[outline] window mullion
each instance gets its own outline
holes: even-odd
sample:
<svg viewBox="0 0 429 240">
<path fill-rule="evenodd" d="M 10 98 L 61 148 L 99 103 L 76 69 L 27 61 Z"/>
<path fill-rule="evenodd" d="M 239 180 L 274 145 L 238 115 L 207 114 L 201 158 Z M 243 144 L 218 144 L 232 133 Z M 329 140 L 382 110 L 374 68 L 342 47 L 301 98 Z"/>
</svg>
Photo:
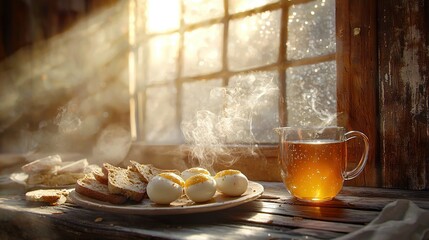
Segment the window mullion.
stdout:
<svg viewBox="0 0 429 240">
<path fill-rule="evenodd" d="M 228 74 L 229 70 L 228 65 L 228 44 L 229 24 L 230 18 L 229 13 L 228 0 L 224 0 L 223 2 L 224 6 L 224 15 L 223 22 L 224 26 L 222 48 L 222 68 L 223 82 L 223 86 L 228 86 L 229 78 Z"/>
<path fill-rule="evenodd" d="M 181 1 L 180 2 L 181 6 L 179 34 L 178 58 L 177 71 L 177 76 L 175 80 L 176 94 L 176 115 L 177 119 L 176 123 L 177 125 L 177 129 L 180 129 L 180 127 L 182 120 L 182 86 L 183 82 L 181 80 L 183 66 L 184 46 L 185 25 L 184 18 L 184 13 L 185 9 L 183 0 Z"/>
<path fill-rule="evenodd" d="M 278 104 L 279 104 L 278 108 L 279 114 L 279 122 L 280 126 L 286 126 L 287 122 L 287 112 L 286 89 L 286 79 L 285 68 L 279 67 L 286 63 L 287 56 L 286 55 L 286 44 L 288 36 L 287 35 L 288 12 L 289 4 L 283 4 L 281 10 L 280 36 L 279 43 L 279 50 L 277 63 L 278 67 L 278 73 L 279 99 Z"/>
</svg>

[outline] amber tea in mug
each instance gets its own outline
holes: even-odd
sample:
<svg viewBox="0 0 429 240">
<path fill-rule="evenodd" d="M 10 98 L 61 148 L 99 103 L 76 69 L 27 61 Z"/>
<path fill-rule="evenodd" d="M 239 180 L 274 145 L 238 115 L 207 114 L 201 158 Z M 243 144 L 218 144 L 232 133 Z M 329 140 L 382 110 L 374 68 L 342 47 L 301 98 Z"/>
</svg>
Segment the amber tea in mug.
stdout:
<svg viewBox="0 0 429 240">
<path fill-rule="evenodd" d="M 369 142 L 367 137 L 363 133 L 356 131 L 346 132 L 344 128 L 338 127 L 314 128 L 299 128 L 286 127 L 275 129 L 281 136 L 279 157 L 282 179 L 286 187 L 290 194 L 303 201 L 318 202 L 330 200 L 336 196 L 342 188 L 344 180 L 348 180 L 356 177 L 363 169 L 366 163 L 369 149 Z M 347 161 L 347 141 L 353 138 L 361 138 L 365 145 L 364 152 L 357 167 L 350 171 L 346 171 Z"/>
</svg>

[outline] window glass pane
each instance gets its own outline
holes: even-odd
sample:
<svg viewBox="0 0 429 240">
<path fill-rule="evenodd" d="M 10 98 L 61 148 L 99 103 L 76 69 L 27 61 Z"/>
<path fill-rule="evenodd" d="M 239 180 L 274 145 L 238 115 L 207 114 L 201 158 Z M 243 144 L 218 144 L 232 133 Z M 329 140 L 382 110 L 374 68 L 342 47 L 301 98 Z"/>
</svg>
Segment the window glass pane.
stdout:
<svg viewBox="0 0 429 240">
<path fill-rule="evenodd" d="M 147 20 L 146 25 L 147 33 L 160 32 L 179 29 L 180 24 L 180 17 L 181 7 L 180 0 L 147 0 L 146 11 L 146 18 Z"/>
<path fill-rule="evenodd" d="M 184 48 L 184 54 L 183 75 L 186 76 L 195 76 L 193 75 L 212 73 L 221 70 L 222 65 L 221 61 L 222 53 L 223 24 L 216 24 L 212 26 L 198 29 L 185 33 Z"/>
<path fill-rule="evenodd" d="M 288 25 L 287 58 L 290 59 L 299 59 L 323 55 L 336 52 L 335 25 L 335 0 L 317 0 L 304 4 L 294 5 L 289 9 L 288 16 Z"/>
<path fill-rule="evenodd" d="M 148 49 L 147 48 L 148 56 L 148 66 L 147 73 L 148 71 L 147 80 L 148 84 L 161 81 L 170 81 L 174 80 L 177 76 L 178 49 L 179 34 L 174 34 L 170 35 L 162 36 L 155 37 L 149 40 Z"/>
<path fill-rule="evenodd" d="M 279 0 L 230 0 L 228 5 L 229 7 L 229 13 L 233 14 L 234 13 L 241 12 L 265 5 L 269 3 L 279 2 L 277 1 Z"/>
<path fill-rule="evenodd" d="M 278 55 L 280 28 L 280 10 L 272 12 L 268 11 L 250 16 L 243 19 L 235 19 L 230 22 L 230 26 L 228 44 L 228 63 L 231 70 L 240 70 L 273 63 L 277 60 Z"/>
<path fill-rule="evenodd" d="M 331 61 L 317 64 L 290 68 L 286 71 L 287 89 L 287 112 L 288 126 L 317 126 L 336 125 L 336 61 Z"/>
<path fill-rule="evenodd" d="M 272 143 L 278 141 L 278 136 L 274 133 L 273 128 L 278 127 L 278 99 L 279 95 L 278 86 L 278 76 L 276 72 L 258 72 L 256 73 L 236 75 L 230 79 L 226 93 L 225 104 L 225 108 L 222 115 L 224 122 L 224 129 L 226 129 L 226 135 L 228 143 Z"/>
<path fill-rule="evenodd" d="M 191 82 L 183 84 L 182 93 L 182 122 L 192 121 L 196 116 L 197 112 L 202 110 L 209 111 L 215 114 L 219 114 L 220 110 L 222 106 L 222 99 L 212 96 L 211 92 L 214 88 L 218 88 L 222 86 L 222 79 L 214 79 L 216 80 L 203 81 Z"/>
<path fill-rule="evenodd" d="M 180 143 L 181 135 L 178 128 L 176 112 L 176 96 L 177 92 L 174 86 L 154 87 L 148 88 L 146 92 L 146 118 L 144 123 L 145 125 L 145 138 L 147 143 L 154 144 L 165 144 Z"/>
<path fill-rule="evenodd" d="M 184 19 L 186 24 L 190 24 L 216 18 L 223 17 L 224 13 L 223 0 L 184 0 Z"/>
</svg>

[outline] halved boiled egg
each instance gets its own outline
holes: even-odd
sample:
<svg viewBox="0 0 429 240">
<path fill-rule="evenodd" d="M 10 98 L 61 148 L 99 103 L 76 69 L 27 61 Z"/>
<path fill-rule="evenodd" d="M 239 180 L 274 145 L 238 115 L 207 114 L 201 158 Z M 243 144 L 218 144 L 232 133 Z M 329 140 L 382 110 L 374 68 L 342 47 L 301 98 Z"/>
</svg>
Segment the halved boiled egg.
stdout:
<svg viewBox="0 0 429 240">
<path fill-rule="evenodd" d="M 181 174 L 182 179 L 185 181 L 192 176 L 199 174 L 205 174 L 210 176 L 211 175 L 209 171 L 204 168 L 198 167 L 195 167 L 191 168 L 184 170 Z"/>
<path fill-rule="evenodd" d="M 169 172 L 161 173 L 154 177 L 150 180 L 147 186 L 147 193 L 150 200 L 158 204 L 169 204 L 177 199 L 181 196 L 183 192 L 184 182 L 182 178 L 176 174 Z"/>
<path fill-rule="evenodd" d="M 224 170 L 217 173 L 214 178 L 216 182 L 217 188 L 218 191 L 226 195 L 231 196 L 239 196 L 243 194 L 247 189 L 248 185 L 248 181 L 247 177 L 238 170 L 234 170 L 230 169 L 228 170 Z"/>
<path fill-rule="evenodd" d="M 185 193 L 189 199 L 193 201 L 198 203 L 201 202 L 205 202 L 211 199 L 214 195 L 216 191 L 216 183 L 214 179 L 209 175 L 200 173 L 193 176 L 192 176 L 185 181 Z"/>
</svg>

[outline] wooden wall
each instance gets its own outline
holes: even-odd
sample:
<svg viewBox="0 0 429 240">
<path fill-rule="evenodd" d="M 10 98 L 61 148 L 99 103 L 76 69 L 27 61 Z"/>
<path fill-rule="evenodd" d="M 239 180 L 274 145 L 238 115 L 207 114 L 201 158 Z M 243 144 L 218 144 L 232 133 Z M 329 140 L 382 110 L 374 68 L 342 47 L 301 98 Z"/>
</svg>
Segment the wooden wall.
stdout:
<svg viewBox="0 0 429 240">
<path fill-rule="evenodd" d="M 377 18 L 375 1 L 369 0 L 336 1 L 337 55 L 337 100 L 339 116 L 339 125 L 345 127 L 349 130 L 356 130 L 364 133 L 369 137 L 370 147 L 368 161 L 364 170 L 358 177 L 345 183 L 349 185 L 364 186 L 380 186 L 380 177 L 378 153 L 377 115 L 376 102 L 377 96 L 376 85 L 377 61 L 376 26 Z M 357 165 L 363 150 L 361 146 L 355 141 L 351 141 L 347 144 L 353 146 L 348 148 L 349 154 L 349 170 Z"/>
<path fill-rule="evenodd" d="M 348 184 L 360 186 L 380 186 L 390 188 L 415 189 L 429 189 L 429 48 L 429 39 L 428 35 L 429 25 L 429 1 L 421 0 L 400 0 L 396 1 L 386 0 L 374 1 L 368 0 L 337 1 L 338 110 L 343 113 L 340 119 L 340 123 L 350 129 L 363 131 L 369 136 L 371 143 L 371 149 L 367 167 L 363 173 Z"/>
<path fill-rule="evenodd" d="M 379 145 L 379 154 L 382 167 L 383 186 L 388 187 L 416 189 L 429 189 L 429 46 L 429 1 L 423 0 L 401 0 L 395 1 L 383 0 L 378 2 L 378 97 L 379 112 L 378 129 L 381 141 Z"/>
</svg>

